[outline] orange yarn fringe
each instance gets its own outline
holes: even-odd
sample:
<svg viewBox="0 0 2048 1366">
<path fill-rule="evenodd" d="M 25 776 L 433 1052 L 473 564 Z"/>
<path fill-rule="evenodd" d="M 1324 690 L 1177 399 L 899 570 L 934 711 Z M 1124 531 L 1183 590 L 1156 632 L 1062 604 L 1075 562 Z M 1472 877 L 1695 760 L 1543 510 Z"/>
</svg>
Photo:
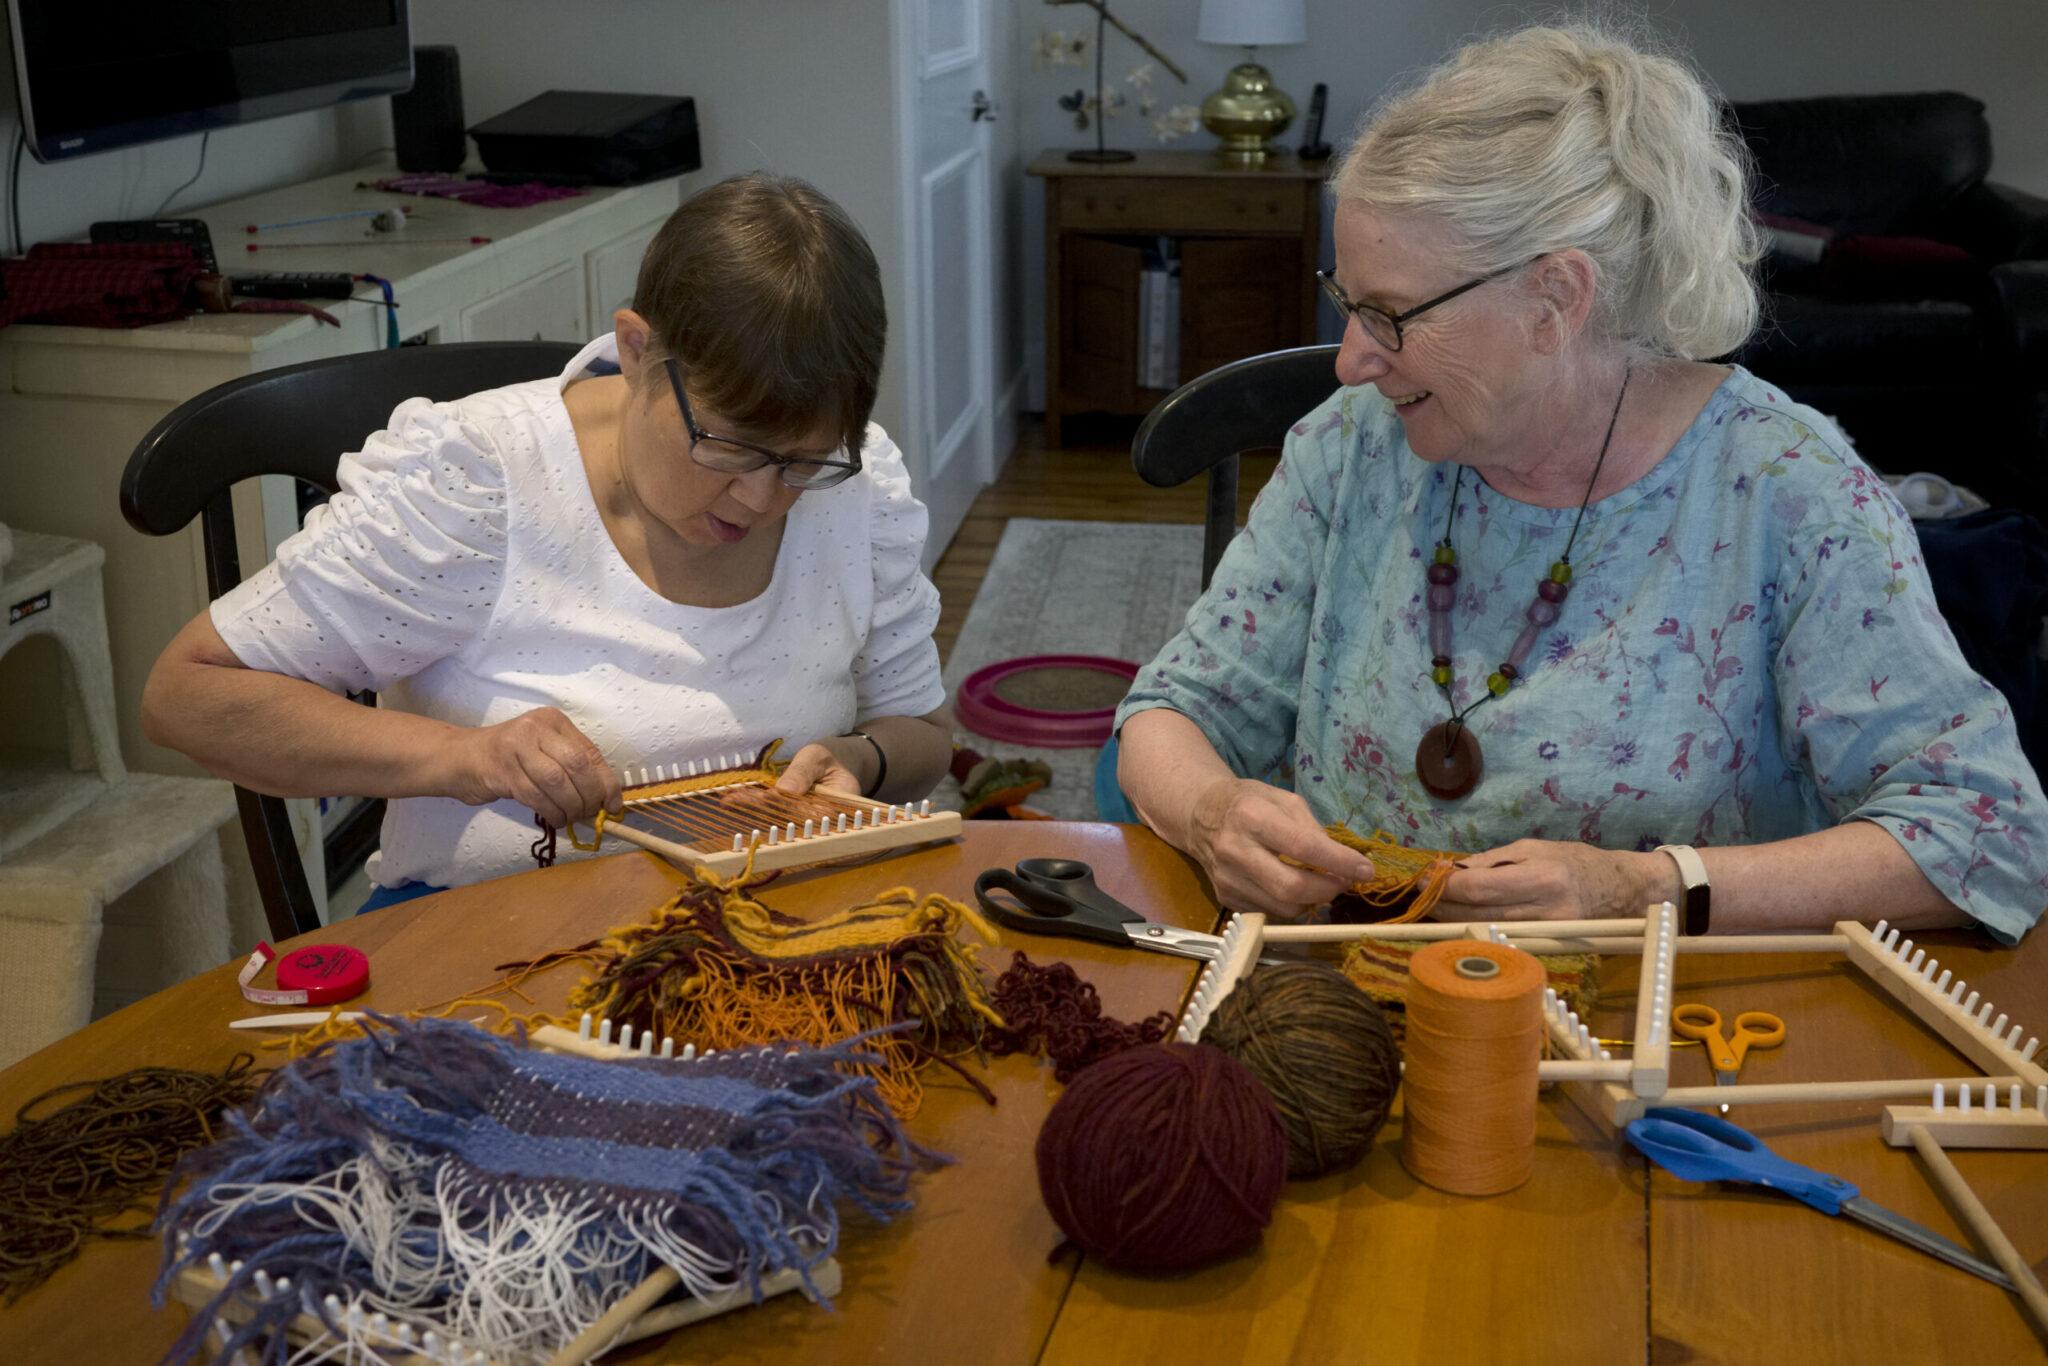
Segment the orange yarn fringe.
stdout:
<svg viewBox="0 0 2048 1366">
<path fill-rule="evenodd" d="M 881 1098 L 902 1118 L 913 1116 L 922 1103 L 924 1066 L 977 1052 L 984 1029 L 1003 1026 L 976 963 L 978 945 L 955 938 L 963 926 L 990 943 L 995 935 L 977 911 L 948 898 L 897 887 L 821 921 L 801 922 L 780 915 L 747 895 L 746 873 L 724 881 L 700 871 L 642 922 L 613 929 L 593 949 L 598 970 L 571 993 L 570 1007 L 706 1049 L 722 1050 L 778 1041 L 828 1047 L 871 1029 L 911 1022 L 914 1027 L 873 1039 L 865 1047 L 879 1059 L 854 1069 L 876 1081 Z"/>
<path fill-rule="evenodd" d="M 1374 907 L 1406 906 L 1397 914 L 1375 923 L 1402 924 L 1425 918 L 1440 900 L 1455 862 L 1465 856 L 1460 853 L 1403 846 L 1384 830 L 1376 830 L 1371 838 L 1362 837 L 1341 824 L 1324 827 L 1332 839 L 1371 858 L 1377 875 L 1371 881 L 1352 884 L 1351 892 Z"/>
</svg>

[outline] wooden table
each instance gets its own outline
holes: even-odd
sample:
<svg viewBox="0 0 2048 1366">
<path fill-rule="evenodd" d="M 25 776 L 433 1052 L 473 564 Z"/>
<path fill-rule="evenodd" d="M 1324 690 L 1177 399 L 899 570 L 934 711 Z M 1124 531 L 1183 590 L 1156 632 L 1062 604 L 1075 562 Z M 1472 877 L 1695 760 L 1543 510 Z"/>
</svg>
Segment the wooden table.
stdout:
<svg viewBox="0 0 2048 1366">
<path fill-rule="evenodd" d="M 1539 1361 L 2016 1361 L 2040 1352 L 2008 1295 L 1863 1229 L 1776 1197 L 1647 1177 L 1642 1161 L 1562 1094 L 1542 1103 L 1535 1177 L 1519 1191 L 1489 1200 L 1457 1199 L 1416 1185 L 1397 1163 L 1398 1112 L 1370 1159 L 1350 1173 L 1289 1187 L 1261 1251 L 1188 1277 L 1152 1279 L 1045 1261 L 1059 1237 L 1038 1199 L 1031 1145 L 1057 1089 L 1037 1065 L 1013 1057 L 989 1070 L 996 1108 L 936 1074 L 912 1132 L 960 1161 L 919 1180 L 916 1210 L 890 1227 L 851 1227 L 841 1249 L 846 1285 L 831 1315 L 790 1296 L 719 1318 L 621 1358 L 820 1362 Z M 415 1008 L 492 979 L 491 965 L 586 938 L 657 905 L 675 876 L 651 857 L 635 854 L 564 866 L 409 903 L 321 932 L 372 955 L 376 1008 Z M 1785 1048 L 1751 1057 L 1745 1081 L 1968 1073 L 1968 1066 L 1843 964 L 1805 956 L 1681 960 L 1682 998 L 1783 1013 L 1791 1031 Z M 763 899 L 791 913 L 822 913 L 892 885 L 965 897 L 981 868 L 1036 854 L 1085 858 L 1107 889 L 1156 920 L 1206 928 L 1216 911 L 1188 862 L 1142 830 L 1104 825 L 971 823 L 965 840 L 867 866 L 777 881 Z M 0 1316 L 0 1362 L 130 1362 L 159 1354 L 183 1324 L 182 1310 L 149 1311 L 154 1245 L 102 1242 Z M 150 1063 L 218 1069 L 238 1048 L 224 1023 L 247 1013 L 228 965 L 137 1004 L 0 1074 L 0 1116 L 48 1086 Z M 1847 1176 L 1873 1198 L 1967 1243 L 1907 1152 L 1880 1144 L 1873 1106 L 1764 1108 L 1736 1117 L 1787 1156 Z M 1192 967 L 1172 958 L 1008 933 L 985 961 L 1000 968 L 1013 947 L 1075 963 L 1123 1019 L 1178 1005 Z M 2048 1256 L 2048 1159 L 2029 1153 L 1959 1153 L 1956 1160 L 2028 1258 Z M 2048 1025 L 2047 940 L 2008 954 L 1972 949 L 1955 934 L 1939 953 L 2021 1020 Z M 1599 1025 L 1617 1027 L 1629 1016 L 1634 962 L 1615 960 Z M 533 984 L 540 1006 L 559 1006 L 576 971 L 568 968 Z M 1705 1081 L 1705 1062 L 1679 1054 L 1676 1084 Z"/>
</svg>

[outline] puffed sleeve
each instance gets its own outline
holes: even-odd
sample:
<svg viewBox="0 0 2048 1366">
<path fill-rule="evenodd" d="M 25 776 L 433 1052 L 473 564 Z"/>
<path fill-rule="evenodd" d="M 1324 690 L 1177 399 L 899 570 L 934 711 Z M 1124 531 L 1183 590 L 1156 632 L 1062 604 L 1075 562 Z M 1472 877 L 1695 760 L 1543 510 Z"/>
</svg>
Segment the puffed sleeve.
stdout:
<svg viewBox="0 0 2048 1366">
<path fill-rule="evenodd" d="M 1204 594 L 1189 611 L 1182 629 L 1136 677 L 1115 718 L 1117 729 L 1138 712 L 1164 707 L 1186 716 L 1200 728 L 1226 764 L 1239 776 L 1271 779 L 1289 765 L 1316 597 L 1316 574 L 1324 559 L 1344 445 L 1356 441 L 1349 393 L 1341 392 L 1290 429 L 1275 473 L 1258 495 L 1246 524 L 1231 541 Z"/>
<path fill-rule="evenodd" d="M 236 657 L 252 668 L 304 678 L 334 691 L 381 690 L 460 650 L 479 630 L 497 602 L 506 548 L 505 472 L 491 441 L 475 424 L 461 420 L 452 406 L 413 399 L 395 409 L 388 427 L 339 462 L 340 492 L 308 517 L 303 528 L 281 544 L 275 561 L 211 605 L 212 621 Z"/>
<path fill-rule="evenodd" d="M 862 455 L 870 486 L 869 526 L 874 598 L 867 634 L 853 662 L 857 715 L 861 720 L 882 716 L 922 716 L 939 708 L 946 701 L 934 633 L 940 610 L 939 595 L 921 567 L 929 521 L 926 508 L 913 494 L 901 452 L 879 427 L 872 427 Z"/>
<path fill-rule="evenodd" d="M 1838 506 L 1826 519 L 1807 517 L 1793 531 L 1778 605 L 1784 625 L 1775 663 L 1781 722 L 1793 758 L 1802 761 L 1829 816 L 1872 821 L 1891 833 L 1941 894 L 2003 943 L 2012 944 L 2039 919 L 2048 887 L 2048 837 L 2042 788 L 2022 749 L 2008 703 L 1967 665 L 1936 604 L 1910 522 L 1881 480 L 1855 465 L 1842 476 L 1848 515 Z"/>
</svg>

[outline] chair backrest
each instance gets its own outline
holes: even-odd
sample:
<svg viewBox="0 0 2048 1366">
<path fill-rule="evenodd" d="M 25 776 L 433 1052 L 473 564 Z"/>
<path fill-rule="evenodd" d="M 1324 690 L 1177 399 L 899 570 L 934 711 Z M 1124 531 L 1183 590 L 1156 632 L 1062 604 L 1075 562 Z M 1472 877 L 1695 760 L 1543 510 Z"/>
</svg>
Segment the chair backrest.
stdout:
<svg viewBox="0 0 2048 1366">
<path fill-rule="evenodd" d="M 148 535 L 170 535 L 200 516 L 210 594 L 217 598 L 241 581 L 231 490 L 240 481 L 263 475 L 290 475 L 333 494 L 340 456 L 380 429 L 400 402 L 419 396 L 436 402 L 559 373 L 581 348 L 573 343 L 509 342 L 407 347 L 327 359 L 260 373 L 217 386 L 186 401 L 156 424 L 132 452 L 121 483 L 120 504 L 128 523 Z M 318 928 L 319 922 L 283 800 L 236 788 L 243 829 L 273 935 L 281 938 Z"/>
<path fill-rule="evenodd" d="M 1281 446 L 1290 425 L 1325 401 L 1339 385 L 1333 369 L 1339 346 L 1322 345 L 1278 351 L 1246 358 L 1214 369 L 1180 387 L 1154 408 L 1142 423 L 1133 441 L 1133 466 L 1142 479 L 1157 487 L 1174 487 L 1206 471 L 1209 478 L 1205 521 L 1202 582 L 1204 589 L 1235 530 L 1240 453 Z"/>
</svg>

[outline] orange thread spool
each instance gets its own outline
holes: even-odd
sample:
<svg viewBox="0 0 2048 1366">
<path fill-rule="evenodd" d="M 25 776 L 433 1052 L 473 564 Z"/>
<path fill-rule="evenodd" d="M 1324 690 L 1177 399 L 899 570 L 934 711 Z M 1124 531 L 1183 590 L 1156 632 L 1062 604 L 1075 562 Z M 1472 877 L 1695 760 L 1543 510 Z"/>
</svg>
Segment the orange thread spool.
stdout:
<svg viewBox="0 0 2048 1366">
<path fill-rule="evenodd" d="M 1478 941 L 1439 941 L 1417 952 L 1411 959 L 1407 1014 L 1402 1163 L 1414 1178 L 1439 1189 L 1462 1195 L 1496 1195 L 1526 1182 L 1533 1168 L 1539 1062 L 1543 1032 L 1540 1000 L 1546 973 L 1534 957 L 1510 946 Z"/>
</svg>

